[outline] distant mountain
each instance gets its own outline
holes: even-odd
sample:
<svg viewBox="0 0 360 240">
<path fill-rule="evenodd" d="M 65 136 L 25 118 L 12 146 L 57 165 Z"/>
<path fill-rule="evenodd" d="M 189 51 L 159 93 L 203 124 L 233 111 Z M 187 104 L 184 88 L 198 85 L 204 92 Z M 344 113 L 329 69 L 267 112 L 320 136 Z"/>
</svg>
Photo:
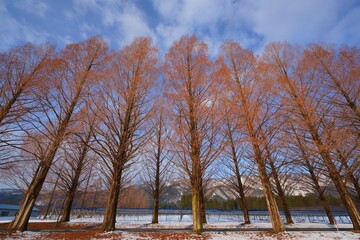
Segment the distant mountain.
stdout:
<svg viewBox="0 0 360 240">
<path fill-rule="evenodd" d="M 208 181 L 206 194 L 208 198 L 227 200 L 232 199 L 236 199 L 236 195 L 229 185 L 231 185 L 229 180 L 219 179 L 211 179 Z M 162 196 L 162 202 L 169 204 L 175 204 L 177 205 L 180 200 L 182 195 L 191 193 L 190 188 L 184 179 L 174 179 L 166 182 L 167 190 Z M 259 180 L 255 177 L 249 177 L 246 179 L 242 179 L 245 184 L 244 185 L 246 192 L 246 196 L 263 196 L 263 192 L 261 184 Z M 290 195 L 300 195 L 304 196 L 309 193 L 312 193 L 312 189 L 308 187 L 305 183 L 301 181 L 289 180 L 287 184 L 287 190 Z"/>
<path fill-rule="evenodd" d="M 6 188 L 2 188 L 4 189 L 0 189 L 0 203 L 3 204 L 13 204 L 17 205 L 20 204 L 23 198 L 23 193 L 18 189 Z"/>
</svg>

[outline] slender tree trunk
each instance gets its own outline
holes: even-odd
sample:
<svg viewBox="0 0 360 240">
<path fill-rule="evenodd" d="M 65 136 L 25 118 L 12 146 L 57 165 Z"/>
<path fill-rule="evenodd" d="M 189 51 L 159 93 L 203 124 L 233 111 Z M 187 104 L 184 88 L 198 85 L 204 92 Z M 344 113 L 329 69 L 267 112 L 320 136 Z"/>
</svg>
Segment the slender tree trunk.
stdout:
<svg viewBox="0 0 360 240">
<path fill-rule="evenodd" d="M 235 171 L 236 169 L 237 187 L 238 193 L 240 197 L 240 205 L 242 209 L 244 218 L 244 222 L 245 224 L 249 224 L 251 223 L 248 209 L 247 205 L 246 198 L 244 191 L 243 185 L 241 179 L 241 177 L 238 166 L 237 162 L 236 160 Z"/>
<path fill-rule="evenodd" d="M 201 212 L 202 224 L 207 223 L 206 215 L 205 200 L 205 194 L 204 190 L 203 183 L 201 184 L 200 193 L 200 200 L 201 208 Z"/>
<path fill-rule="evenodd" d="M 287 222 L 287 224 L 292 224 L 294 223 L 292 219 L 290 211 L 287 204 L 285 195 L 282 188 L 276 168 L 274 164 L 271 156 L 269 156 L 269 163 L 271 167 L 272 173 L 273 178 L 274 178 L 277 191 L 278 195 L 280 199 Z"/>
<path fill-rule="evenodd" d="M 57 177 L 53 188 L 50 195 L 49 201 L 46 208 L 43 219 L 46 220 L 47 218 L 47 216 L 49 212 L 53 198 L 53 197 L 55 193 L 55 191 L 57 187 L 60 176 L 61 175 L 57 175 Z"/>
<path fill-rule="evenodd" d="M 342 153 L 340 149 L 336 148 L 337 154 L 338 152 L 339 160 L 341 161 L 342 165 L 345 169 L 346 173 L 345 175 L 349 178 L 350 182 L 352 183 L 359 198 L 360 198 L 360 186 L 359 182 L 356 178 L 353 173 L 350 169 L 347 163 L 346 158 L 343 153 Z"/>
<path fill-rule="evenodd" d="M 232 130 L 230 126 L 230 123 L 229 119 L 226 119 L 227 123 L 228 134 L 229 136 L 231 151 L 232 160 L 234 164 L 235 172 L 236 176 L 237 184 L 236 188 L 240 198 L 240 205 L 243 212 L 244 219 L 244 223 L 246 224 L 250 224 L 251 223 L 245 195 L 240 173 L 239 169 L 238 158 L 232 133 Z"/>
<path fill-rule="evenodd" d="M 243 185 L 241 179 L 241 175 L 240 173 L 236 155 L 236 153 L 233 147 L 233 160 L 235 167 L 236 176 L 237 182 L 237 190 L 240 197 L 240 205 L 242 209 L 244 218 L 244 222 L 245 224 L 249 224 L 251 223 L 248 209 L 245 195 Z"/>
<path fill-rule="evenodd" d="M 87 179 L 83 195 L 82 200 L 80 206 L 82 208 L 84 208 L 85 204 L 85 200 L 87 196 L 88 188 L 90 180 L 92 173 L 92 169 L 91 167 L 89 175 Z"/>
<path fill-rule="evenodd" d="M 296 139 L 298 143 L 298 146 L 300 150 L 306 166 L 310 174 L 315 189 L 318 194 L 319 199 L 321 202 L 324 209 L 329 220 L 329 223 L 333 225 L 337 223 L 336 222 L 335 219 L 330 210 L 328 202 L 325 196 L 324 191 L 321 187 L 319 183 L 318 178 L 315 173 L 314 168 L 311 164 L 307 153 L 306 152 L 304 147 L 298 135 L 295 132 L 296 135 Z M 293 127 L 294 132 L 296 131 Z"/>
<path fill-rule="evenodd" d="M 70 214 L 72 209 L 72 205 L 77 189 L 79 185 L 79 180 L 84 167 L 85 161 L 89 147 L 88 143 L 89 143 L 92 133 L 92 127 L 91 127 L 89 132 L 88 132 L 86 137 L 82 142 L 82 146 L 80 154 L 78 159 L 77 162 L 76 168 L 74 169 L 75 173 L 71 180 L 71 185 L 69 189 L 68 190 L 63 211 L 61 219 L 60 217 L 60 222 L 69 222 L 70 220 Z"/>
<path fill-rule="evenodd" d="M 259 146 L 257 144 L 253 144 L 254 151 L 255 155 L 255 159 L 257 163 L 260 179 L 262 184 L 265 197 L 272 225 L 272 229 L 274 233 L 284 232 L 285 230 L 277 205 L 275 198 L 273 194 L 270 182 L 268 176 L 266 172 L 266 168 L 265 163 L 262 158 Z"/>
<path fill-rule="evenodd" d="M 325 196 L 324 191 L 319 184 L 317 176 L 315 174 L 314 169 L 310 164 L 310 163 L 307 159 L 306 164 L 312 180 L 314 184 L 315 189 L 317 192 L 320 200 L 322 204 L 327 216 L 329 220 L 329 223 L 333 225 L 336 224 L 335 218 L 334 217 L 331 212 L 329 207 L 328 202 Z"/>
<path fill-rule="evenodd" d="M 331 160 L 330 155 L 326 154 L 327 153 L 322 152 L 323 158 L 325 158 L 326 159 L 325 164 L 334 183 L 343 201 L 345 208 L 346 208 L 353 225 L 355 231 L 356 230 L 360 230 L 360 215 L 350 195 L 347 191 L 346 187 L 343 181 L 341 176 L 338 172 L 335 165 L 334 164 Z"/>
<path fill-rule="evenodd" d="M 160 156 L 158 153 L 156 164 L 156 169 L 155 184 L 155 188 L 153 197 L 154 201 L 154 206 L 153 213 L 152 224 L 157 224 L 158 222 L 159 205 L 160 195 L 160 188 L 159 190 L 160 184 Z"/>
</svg>

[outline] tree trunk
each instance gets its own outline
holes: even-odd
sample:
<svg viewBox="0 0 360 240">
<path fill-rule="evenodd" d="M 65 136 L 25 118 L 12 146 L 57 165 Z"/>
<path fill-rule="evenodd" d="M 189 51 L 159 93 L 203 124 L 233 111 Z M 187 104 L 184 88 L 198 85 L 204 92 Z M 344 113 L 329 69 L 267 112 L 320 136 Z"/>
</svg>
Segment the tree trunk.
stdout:
<svg viewBox="0 0 360 240">
<path fill-rule="evenodd" d="M 200 193 L 200 200 L 201 208 L 201 212 L 202 224 L 207 223 L 206 215 L 205 200 L 205 196 L 203 184 L 201 184 Z"/>
<path fill-rule="evenodd" d="M 359 182 L 356 178 L 353 173 L 350 169 L 347 163 L 346 158 L 343 153 L 342 153 L 340 149 L 336 148 L 337 154 L 338 152 L 339 160 L 341 161 L 342 165 L 345 168 L 346 174 L 344 175 L 348 177 L 350 181 L 353 185 L 358 196 L 360 199 L 360 186 Z"/>
<path fill-rule="evenodd" d="M 153 196 L 154 202 L 153 216 L 152 220 L 152 224 L 157 224 L 158 222 L 159 203 L 160 193 L 160 171 L 161 151 L 161 137 L 162 131 L 161 129 L 162 125 L 160 125 L 160 129 L 157 136 L 157 145 L 156 164 L 156 168 L 155 183 L 155 187 Z"/>
<path fill-rule="evenodd" d="M 80 206 L 82 208 L 84 208 L 85 204 L 85 200 L 87 196 L 87 193 L 90 180 L 92 173 L 92 169 L 94 168 L 91 168 L 90 171 L 88 178 L 87 178 L 85 187 L 83 195 Z"/>
<path fill-rule="evenodd" d="M 240 205 L 242 209 L 244 218 L 244 222 L 245 224 L 249 224 L 251 223 L 249 213 L 247 206 L 246 198 L 245 195 L 242 182 L 241 179 L 241 177 L 238 166 L 237 162 L 236 160 L 235 171 L 236 169 L 237 185 L 238 193 L 240 197 Z"/>
<path fill-rule="evenodd" d="M 102 231 L 107 232 L 114 231 L 115 229 L 116 218 L 117 212 L 117 208 L 120 190 L 121 177 L 121 173 L 119 174 L 114 176 L 112 180 L 107 206 L 102 226 Z M 118 172 L 117 169 L 116 172 Z"/>
<path fill-rule="evenodd" d="M 48 204 L 47 205 L 44 215 L 43 219 L 46 220 L 47 218 L 47 216 L 49 212 L 53 198 L 56 188 L 57 187 L 60 176 L 61 175 L 57 175 L 57 176 L 53 189 L 52 189 Z"/>
<path fill-rule="evenodd" d="M 202 217 L 201 213 L 200 194 L 200 188 L 199 184 L 193 184 L 192 189 L 192 206 L 193 224 L 193 232 L 197 234 L 201 234 L 203 231 Z"/>
<path fill-rule="evenodd" d="M 232 130 L 230 126 L 230 122 L 228 118 L 227 120 L 227 124 L 230 143 L 232 160 L 234 164 L 235 171 L 237 182 L 237 186 L 236 186 L 240 199 L 240 205 L 243 212 L 244 219 L 244 223 L 246 224 L 250 224 L 250 218 L 247 206 L 246 199 L 243 186 L 241 179 L 241 175 L 239 169 L 238 158 L 232 133 Z"/>
<path fill-rule="evenodd" d="M 274 233 L 284 232 L 285 230 L 277 205 L 274 195 L 273 196 L 271 185 L 268 176 L 266 172 L 266 167 L 261 155 L 260 149 L 258 145 L 257 144 L 253 144 L 254 151 L 255 155 L 255 159 L 257 163 L 258 167 L 259 175 L 262 185 L 267 205 L 268 210 L 272 225 L 272 229 Z"/>
<path fill-rule="evenodd" d="M 37 198 L 40 192 L 45 181 L 47 175 L 49 171 L 53 159 L 60 144 L 60 141 L 54 141 L 52 145 L 50 146 L 47 158 L 44 159 L 39 168 L 39 170 L 34 177 L 24 197 L 24 199 L 16 216 L 14 220 L 10 223 L 9 228 L 10 230 L 21 231 L 26 231 L 28 223 L 30 217 Z"/>
<path fill-rule="evenodd" d="M 79 184 L 79 180 L 84 167 L 84 164 L 85 160 L 89 147 L 88 143 L 89 143 L 92 133 L 92 127 L 91 127 L 85 139 L 82 144 L 82 147 L 80 155 L 75 169 L 74 168 L 75 173 L 71 180 L 71 185 L 69 189 L 68 190 L 65 203 L 63 210 L 62 217 L 60 218 L 60 222 L 69 222 L 70 220 L 70 215 L 72 208 L 72 204 Z"/>
<path fill-rule="evenodd" d="M 72 205 L 75 195 L 75 191 L 71 190 L 72 191 L 68 192 L 63 208 L 62 214 L 60 219 L 59 222 L 69 222 L 70 220 L 70 215 L 72 207 Z"/>
<path fill-rule="evenodd" d="M 329 171 L 330 176 L 332 179 L 343 201 L 345 208 L 346 208 L 353 225 L 354 230 L 360 230 L 360 215 L 350 195 L 347 191 L 346 187 L 343 181 L 342 180 L 341 176 L 337 171 L 336 167 L 333 163 L 328 155 L 323 153 L 323 154 L 326 159 L 325 164 Z"/>
<path fill-rule="evenodd" d="M 160 196 L 159 192 L 160 192 L 159 188 L 160 182 L 160 168 L 159 161 L 157 161 L 156 177 L 155 182 L 155 189 L 153 197 L 154 203 L 153 211 L 152 224 L 157 224 L 158 222 L 159 204 Z"/>
<path fill-rule="evenodd" d="M 49 164 L 41 167 L 38 172 L 26 193 L 23 201 L 20 207 L 20 209 L 15 218 L 10 224 L 9 227 L 10 230 L 21 231 L 25 231 L 27 230 L 28 222 L 32 212 L 33 207 L 35 204 L 36 199 L 39 194 L 41 190 L 47 174 L 49 170 L 50 166 Z"/>
<path fill-rule="evenodd" d="M 335 218 L 334 217 L 331 212 L 329 207 L 328 202 L 325 196 L 324 191 L 321 187 L 319 183 L 318 179 L 315 173 L 314 168 L 311 164 L 309 157 L 302 142 L 301 142 L 300 138 L 296 133 L 296 131 L 292 125 L 293 132 L 294 131 L 297 143 L 302 155 L 303 159 L 308 170 L 313 183 L 314 183 L 314 187 L 316 191 L 324 209 L 329 220 L 329 223 L 333 225 L 336 224 Z"/>
<path fill-rule="evenodd" d="M 315 175 L 313 167 L 310 164 L 309 160 L 306 160 L 306 164 L 308 168 L 312 180 L 314 184 L 315 189 L 318 193 L 319 198 L 322 204 L 328 218 L 330 224 L 335 225 L 336 223 L 335 219 L 332 214 L 329 207 L 328 202 L 325 196 L 324 192 L 319 184 L 317 176 Z"/>
<path fill-rule="evenodd" d="M 238 167 L 239 166 L 236 166 L 237 184 L 238 189 L 238 193 L 240 197 L 240 205 L 242 209 L 244 218 L 244 222 L 245 224 L 249 224 L 251 223 L 249 213 L 247 206 L 246 198 L 245 195 L 242 182 L 241 179 L 240 173 Z"/>
<path fill-rule="evenodd" d="M 272 157 L 270 157 L 268 152 L 269 161 L 270 167 L 271 165 L 272 175 L 275 181 L 277 192 L 281 202 L 283 209 L 287 222 L 287 224 L 292 224 L 294 223 L 292 219 L 290 211 L 287 204 L 285 195 L 282 188 L 276 168 L 272 160 Z"/>
<path fill-rule="evenodd" d="M 154 197 L 154 201 L 153 212 L 152 222 L 150 223 L 154 224 L 157 224 L 158 222 L 159 206 L 159 196 L 157 193 Z"/>
</svg>

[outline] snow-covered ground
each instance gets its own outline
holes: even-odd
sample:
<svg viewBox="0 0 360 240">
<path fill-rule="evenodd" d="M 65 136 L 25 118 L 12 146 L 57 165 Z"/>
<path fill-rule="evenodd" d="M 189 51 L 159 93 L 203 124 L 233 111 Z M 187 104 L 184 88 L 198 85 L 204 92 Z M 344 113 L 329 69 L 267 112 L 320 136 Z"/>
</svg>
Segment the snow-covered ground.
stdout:
<svg viewBox="0 0 360 240">
<path fill-rule="evenodd" d="M 279 234 L 272 234 L 265 232 L 250 231 L 252 232 L 205 232 L 202 234 L 202 238 L 194 234 L 190 234 L 186 235 L 186 239 L 195 239 L 234 240 L 242 239 L 247 240 L 247 239 L 258 240 L 292 239 L 293 240 L 297 239 L 316 240 L 327 240 L 331 239 L 342 240 L 360 240 L 360 233 L 356 233 L 348 231 L 328 232 L 311 231 L 301 232 L 287 232 Z M 97 234 L 93 239 L 118 239 L 131 240 L 150 239 L 155 238 L 154 235 L 148 235 L 140 234 L 135 232 L 119 231 L 114 232 Z M 32 240 L 43 239 L 44 233 L 27 231 L 22 233 L 17 233 L 4 239 L 9 240 L 15 239 Z M 161 239 L 159 235 L 157 235 L 157 239 Z M 180 239 L 178 236 L 174 239 Z M 171 236 L 177 236 L 175 234 Z M 172 239 L 167 237 L 166 239 Z"/>
<path fill-rule="evenodd" d="M 288 232 L 276 235 L 271 234 L 263 230 L 271 229 L 271 223 L 261 221 L 252 223 L 248 225 L 244 225 L 238 221 L 232 221 L 220 222 L 210 218 L 209 223 L 204 225 L 205 230 L 211 230 L 203 232 L 203 236 L 209 239 L 260 239 L 264 240 L 269 239 L 305 239 L 314 240 L 337 239 L 360 240 L 360 233 L 351 232 L 352 224 L 339 224 L 332 226 L 325 222 L 317 223 L 303 222 L 290 225 L 286 225 Z M 118 237 L 122 239 L 150 239 L 136 233 L 136 229 L 140 231 L 147 229 L 174 229 L 174 231 L 184 229 L 191 231 L 192 225 L 192 218 L 188 215 L 184 215 L 180 220 L 178 216 L 170 216 L 160 216 L 159 220 L 160 224 L 150 224 L 151 220 L 151 216 L 136 216 L 136 220 L 132 217 L 121 216 L 117 218 L 116 228 L 118 230 L 108 235 L 108 239 L 113 239 Z M 96 216 L 79 218 L 73 218 L 68 225 L 74 225 L 87 223 L 92 226 L 95 223 L 101 224 L 103 217 Z M 28 231 L 23 233 L 19 233 L 11 236 L 5 239 L 39 239 L 42 233 L 36 232 Z M 50 222 L 56 220 L 43 220 L 32 218 L 29 222 Z M 101 238 L 107 239 L 107 233 L 101 233 Z M 8 222 L 12 219 L 1 219 L 0 222 Z M 189 239 L 197 239 L 197 235 L 191 235 Z M 338 231 L 338 228 L 343 229 L 350 229 L 347 231 Z M 308 229 L 305 231 L 294 231 L 297 229 Z M 222 229 L 219 231 L 213 231 L 216 229 Z M 225 231 L 226 228 L 231 231 Z"/>
</svg>

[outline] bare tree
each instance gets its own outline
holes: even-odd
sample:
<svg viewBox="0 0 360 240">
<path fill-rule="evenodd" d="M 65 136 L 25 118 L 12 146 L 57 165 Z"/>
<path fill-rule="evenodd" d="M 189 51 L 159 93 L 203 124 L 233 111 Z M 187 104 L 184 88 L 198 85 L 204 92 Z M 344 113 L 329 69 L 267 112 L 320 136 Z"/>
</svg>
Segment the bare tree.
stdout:
<svg viewBox="0 0 360 240">
<path fill-rule="evenodd" d="M 287 105 L 288 109 L 292 116 L 292 120 L 302 126 L 308 133 L 312 139 L 312 143 L 316 146 L 318 153 L 327 169 L 331 178 L 343 201 L 355 229 L 360 229 L 360 215 L 349 193 L 341 175 L 338 170 L 336 165 L 332 158 L 331 150 L 332 146 L 329 133 L 329 123 L 329 113 L 332 106 L 323 101 L 327 95 L 326 89 L 322 88 L 321 82 L 322 78 L 315 74 L 313 66 L 303 59 L 301 49 L 285 44 L 273 43 L 267 46 L 264 55 L 270 69 L 273 69 L 274 76 L 283 92 L 284 105 Z"/>
<path fill-rule="evenodd" d="M 248 140 L 251 144 L 253 152 L 254 161 L 256 162 L 268 209 L 272 224 L 272 228 L 274 232 L 283 232 L 285 229 L 281 219 L 280 215 L 271 186 L 266 168 L 266 153 L 263 149 L 266 142 L 261 136 L 266 132 L 266 124 L 268 124 L 274 115 L 274 110 L 272 104 L 274 101 L 273 93 L 274 89 L 273 82 L 263 79 L 261 65 L 256 67 L 256 60 L 252 52 L 244 49 L 237 43 L 230 41 L 222 46 L 221 51 L 221 57 L 218 64 L 223 64 L 224 83 L 227 89 L 226 91 L 230 101 L 233 103 L 233 111 L 237 111 L 240 117 L 240 124 L 244 125 Z M 254 74 L 257 69 L 258 75 Z"/>
<path fill-rule="evenodd" d="M 56 58 L 52 59 L 51 64 L 47 70 L 46 78 L 44 77 L 36 93 L 38 98 L 36 103 L 39 109 L 26 116 L 26 124 L 30 125 L 32 129 L 26 131 L 29 140 L 36 141 L 34 135 L 41 134 L 43 142 L 38 142 L 39 150 L 37 154 L 39 165 L 33 177 L 17 215 L 10 225 L 8 229 L 23 231 L 27 229 L 27 226 L 32 209 L 39 194 L 57 151 L 67 133 L 69 127 L 72 123 L 72 117 L 84 96 L 84 93 L 92 80 L 96 80 L 97 75 L 102 67 L 101 64 L 108 51 L 107 45 L 104 40 L 98 37 L 94 37 L 80 43 L 67 45 L 66 47 Z"/>
<path fill-rule="evenodd" d="M 171 158 L 169 150 L 167 124 L 165 119 L 165 115 L 159 110 L 156 115 L 152 125 L 152 133 L 148 142 L 145 146 L 144 152 L 146 150 L 143 163 L 145 172 L 140 176 L 144 185 L 144 189 L 152 196 L 153 200 L 153 211 L 152 224 L 158 223 L 159 206 L 161 195 L 167 189 L 166 180 L 170 179 Z"/>
<path fill-rule="evenodd" d="M 109 187 L 109 196 L 102 228 L 103 232 L 115 230 L 116 213 L 119 197 L 121 184 L 123 180 L 123 173 L 132 164 L 134 159 L 138 156 L 140 148 L 142 147 L 147 136 L 145 123 L 148 118 L 151 103 L 149 97 L 149 91 L 157 78 L 159 71 L 158 64 L 159 60 L 158 51 L 152 44 L 150 38 L 136 38 L 130 45 L 126 46 L 119 52 L 114 54 L 108 77 L 102 84 L 96 100 L 97 106 L 93 113 L 97 115 L 99 122 L 98 126 L 95 130 L 96 149 L 94 149 L 102 160 L 103 173 L 105 174 L 107 183 Z"/>
<path fill-rule="evenodd" d="M 168 86 L 167 92 L 171 111 L 171 118 L 172 144 L 176 157 L 179 161 L 175 163 L 187 176 L 191 185 L 192 195 L 193 231 L 199 234 L 203 231 L 204 213 L 204 178 L 206 171 L 219 154 L 221 140 L 218 139 L 219 133 L 219 116 L 214 113 L 218 106 L 216 92 L 216 82 L 211 79 L 212 64 L 209 58 L 207 45 L 203 42 L 199 41 L 195 36 L 183 36 L 179 40 L 174 42 L 165 57 L 165 68 L 164 70 Z"/>
<path fill-rule="evenodd" d="M 274 123 L 272 129 L 267 135 L 262 134 L 262 138 L 264 141 L 264 150 L 266 154 L 267 163 L 270 166 L 271 176 L 274 181 L 275 185 L 276 192 L 280 200 L 283 209 L 287 224 L 292 224 L 294 223 L 292 219 L 290 210 L 289 209 L 280 176 L 279 175 L 279 171 L 280 167 L 286 165 L 286 160 L 282 156 L 279 146 L 276 146 L 277 142 L 275 138 L 276 133 L 278 129 Z M 279 159 L 282 158 L 282 160 Z"/>
<path fill-rule="evenodd" d="M 290 151 L 293 157 L 299 159 L 298 164 L 304 167 L 300 168 L 303 169 L 308 173 L 311 180 L 311 186 L 316 190 L 317 196 L 321 202 L 324 209 L 329 220 L 329 223 L 333 225 L 336 224 L 335 219 L 331 212 L 328 201 L 325 195 L 325 188 L 321 187 L 318 174 L 317 172 L 316 161 L 312 155 L 317 155 L 310 148 L 314 146 L 308 143 L 305 136 L 302 135 L 299 129 L 297 131 L 293 123 L 290 123 L 292 132 L 290 139 L 294 140 Z"/>
<path fill-rule="evenodd" d="M 322 79 L 324 85 L 331 93 L 325 100 L 333 106 L 332 113 L 333 118 L 330 123 L 332 132 L 332 143 L 334 146 L 334 153 L 341 164 L 346 177 L 352 184 L 359 198 L 360 198 L 360 190 L 359 179 L 355 177 L 353 173 L 360 167 L 358 156 L 359 152 L 360 130 L 360 110 L 359 106 L 360 96 L 360 85 L 358 80 L 360 76 L 360 53 L 359 49 L 346 47 L 337 48 L 333 46 L 323 46 L 318 44 L 314 44 L 305 49 L 304 57 L 307 64 L 311 65 L 314 70 Z M 344 141 L 343 136 L 346 134 L 349 141 Z"/>
<path fill-rule="evenodd" d="M 0 77 L 1 81 L 0 86 L 0 158 L 0 169 L 5 169 L 11 167 L 12 163 L 18 162 L 19 158 L 16 154 L 18 146 L 22 143 L 19 139 L 19 129 L 16 124 L 21 118 L 25 114 L 36 107 L 33 103 L 34 99 L 34 92 L 42 80 L 46 70 L 46 65 L 54 52 L 54 47 L 49 45 L 42 45 L 36 46 L 28 43 L 20 47 L 16 48 L 4 53 L 0 53 Z"/>
<path fill-rule="evenodd" d="M 229 160 L 225 160 L 225 165 L 227 166 L 226 173 L 229 169 L 234 174 L 231 174 L 231 178 L 235 178 L 233 180 L 229 180 L 237 196 L 240 200 L 240 205 L 243 212 L 245 224 L 250 224 L 250 218 L 248 209 L 246 201 L 245 189 L 242 171 L 247 171 L 248 176 L 250 174 L 247 164 L 244 163 L 244 154 L 243 150 L 241 146 L 244 140 L 241 138 L 245 137 L 240 133 L 239 121 L 236 118 L 235 113 L 229 112 L 224 120 L 225 121 L 224 128 L 225 135 L 227 140 L 224 149 L 224 153 L 225 159 L 231 159 Z M 245 167 L 244 170 L 241 169 Z"/>
<path fill-rule="evenodd" d="M 44 213 L 43 218 L 44 220 L 47 219 L 48 215 L 50 211 L 50 209 L 53 203 L 53 199 L 57 188 L 58 188 L 59 178 L 60 180 L 60 174 L 56 174 L 55 181 L 53 184 L 52 190 L 51 190 L 47 205 Z"/>
<path fill-rule="evenodd" d="M 75 197 L 78 193 L 79 187 L 86 179 L 86 172 L 90 170 L 90 166 L 93 162 L 91 157 L 89 153 L 91 140 L 93 133 L 94 121 L 86 122 L 85 121 L 80 123 L 80 129 L 76 131 L 73 135 L 71 135 L 65 140 L 63 145 L 64 153 L 64 158 L 65 162 L 59 175 L 61 179 L 60 186 L 65 193 L 65 199 L 63 208 L 60 219 L 60 222 L 66 222 L 70 221 L 70 215 L 72 207 L 73 202 Z M 85 117 L 83 114 L 80 116 Z"/>
</svg>

